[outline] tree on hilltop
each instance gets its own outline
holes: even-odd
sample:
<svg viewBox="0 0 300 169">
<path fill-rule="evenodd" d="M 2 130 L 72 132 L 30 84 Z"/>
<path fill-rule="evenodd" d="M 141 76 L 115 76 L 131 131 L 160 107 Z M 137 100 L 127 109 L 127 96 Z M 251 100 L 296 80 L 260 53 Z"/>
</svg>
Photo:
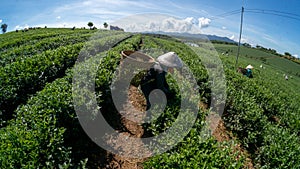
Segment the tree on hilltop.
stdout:
<svg viewBox="0 0 300 169">
<path fill-rule="evenodd" d="M 6 24 L 2 24 L 1 27 L 3 33 L 6 33 L 8 25 Z"/>
<path fill-rule="evenodd" d="M 88 22 L 88 24 L 87 24 L 90 28 L 90 30 L 93 26 L 94 25 L 93 22 Z"/>
<path fill-rule="evenodd" d="M 293 56 L 288 52 L 283 53 L 287 56 Z"/>
<path fill-rule="evenodd" d="M 108 26 L 108 25 L 105 21 L 103 25 L 104 25 L 104 28 L 107 28 Z"/>
</svg>

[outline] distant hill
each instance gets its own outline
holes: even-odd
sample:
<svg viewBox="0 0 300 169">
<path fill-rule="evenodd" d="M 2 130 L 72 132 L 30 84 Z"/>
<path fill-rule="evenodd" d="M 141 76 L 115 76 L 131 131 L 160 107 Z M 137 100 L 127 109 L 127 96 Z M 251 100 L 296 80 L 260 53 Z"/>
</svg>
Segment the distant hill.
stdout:
<svg viewBox="0 0 300 169">
<path fill-rule="evenodd" d="M 236 43 L 237 45 L 237 42 L 228 38 L 229 37 L 222 37 L 214 35 L 207 35 L 208 39 L 212 41 L 213 40 L 217 41 L 221 41 L 231 43 Z"/>
<path fill-rule="evenodd" d="M 181 37 L 182 39 L 182 37 L 194 39 L 200 40 L 199 39 L 205 40 L 216 41 L 220 41 L 229 43 L 233 43 L 237 44 L 237 42 L 228 38 L 229 37 L 222 37 L 215 35 L 198 34 L 184 33 L 177 33 L 169 32 L 165 32 L 159 31 L 161 32 L 152 32 L 150 33 L 155 33 L 168 35 L 177 37 Z M 147 32 L 145 33 L 149 33 L 151 32 Z"/>
</svg>

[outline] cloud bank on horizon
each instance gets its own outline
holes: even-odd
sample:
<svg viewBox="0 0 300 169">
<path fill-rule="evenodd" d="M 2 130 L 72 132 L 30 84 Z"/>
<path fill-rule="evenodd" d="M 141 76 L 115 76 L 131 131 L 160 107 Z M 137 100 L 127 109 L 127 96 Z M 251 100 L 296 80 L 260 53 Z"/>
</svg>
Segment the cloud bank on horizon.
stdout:
<svg viewBox="0 0 300 169">
<path fill-rule="evenodd" d="M 196 19 L 193 17 L 188 17 L 183 19 L 161 14 L 140 14 L 138 15 L 134 15 L 127 17 L 125 17 L 112 23 L 112 25 L 116 25 L 122 28 L 126 31 L 131 32 L 156 32 L 163 31 L 161 32 L 181 33 L 185 33 L 198 34 L 202 33 L 200 29 L 206 28 L 208 27 L 210 23 L 210 19 L 202 17 L 198 19 Z"/>
</svg>

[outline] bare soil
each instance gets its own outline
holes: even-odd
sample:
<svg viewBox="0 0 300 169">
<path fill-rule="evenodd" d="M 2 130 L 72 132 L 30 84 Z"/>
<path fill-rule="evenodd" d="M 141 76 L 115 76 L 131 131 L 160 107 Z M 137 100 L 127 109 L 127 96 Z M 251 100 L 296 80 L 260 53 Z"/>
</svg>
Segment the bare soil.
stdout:
<svg viewBox="0 0 300 169">
<path fill-rule="evenodd" d="M 236 139 L 231 132 L 227 129 L 226 128 L 224 124 L 224 121 L 221 119 L 219 122 L 212 135 L 218 142 L 230 141 L 231 140 L 236 140 Z M 245 169 L 254 169 L 254 166 L 251 158 L 249 158 L 249 153 L 240 145 L 242 144 L 237 144 L 233 149 L 234 152 L 232 153 L 237 153 L 237 157 L 236 158 L 237 160 L 242 157 L 240 156 L 245 156 L 246 158 L 244 166 Z"/>
<path fill-rule="evenodd" d="M 121 124 L 126 130 L 118 130 L 118 132 L 126 136 L 131 137 L 141 138 L 145 133 L 144 129 L 141 124 L 134 122 L 137 121 L 144 117 L 144 113 L 146 109 L 146 102 L 144 96 L 140 90 L 134 86 L 130 86 L 128 93 L 128 102 L 124 106 L 123 110 L 120 112 L 121 116 Z M 137 159 L 133 158 L 129 158 L 123 157 L 129 155 L 143 153 L 149 153 L 151 156 L 151 152 L 143 147 L 143 142 L 139 141 L 133 143 L 131 142 L 126 142 L 125 138 L 117 137 L 112 137 L 109 142 L 114 148 L 122 152 L 133 153 L 131 154 L 123 154 L 122 156 L 113 154 L 107 151 L 106 158 L 108 162 L 106 166 L 102 166 L 97 168 L 122 169 L 142 169 L 144 165 L 142 165 L 146 158 L 141 158 Z M 213 117 L 209 117 L 211 127 L 214 129 L 213 136 L 218 142 L 230 141 L 231 140 L 236 140 L 232 133 L 226 128 L 223 120 L 216 116 L 211 116 Z M 237 160 L 242 156 L 246 157 L 244 168 L 250 169 L 254 169 L 254 166 L 252 160 L 249 156 L 248 152 L 238 143 L 233 149 L 233 153 L 237 153 Z M 206 110 L 209 106 L 206 104 L 201 102 L 199 105 L 202 110 Z"/>
<path fill-rule="evenodd" d="M 128 137 L 140 138 L 144 135 L 144 131 L 143 127 L 138 123 L 134 121 L 139 120 L 144 116 L 144 112 L 146 109 L 146 102 L 143 94 L 138 88 L 134 86 L 130 86 L 128 93 L 128 100 L 126 105 L 125 103 L 123 110 L 120 112 L 121 116 L 121 122 L 125 130 L 119 130 L 118 132 Z M 128 142 L 124 137 L 120 137 L 116 136 L 118 137 L 113 137 L 109 139 L 109 143 L 113 148 L 118 150 L 120 153 L 124 152 L 123 156 L 113 154 L 108 152 L 108 157 L 110 160 L 109 164 L 103 168 L 126 169 L 143 169 L 142 163 L 147 159 L 139 158 L 125 158 L 128 156 L 137 155 L 141 153 L 149 153 L 149 157 L 151 154 L 151 152 L 143 147 L 143 142 L 138 140 L 134 142 Z"/>
</svg>

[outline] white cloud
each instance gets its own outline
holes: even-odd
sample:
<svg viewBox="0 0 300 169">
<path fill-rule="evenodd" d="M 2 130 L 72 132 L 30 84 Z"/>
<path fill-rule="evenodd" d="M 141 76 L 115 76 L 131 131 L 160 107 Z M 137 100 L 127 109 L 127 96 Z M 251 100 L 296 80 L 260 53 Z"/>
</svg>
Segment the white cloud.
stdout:
<svg viewBox="0 0 300 169">
<path fill-rule="evenodd" d="M 16 25 L 18 26 L 15 26 L 15 30 L 17 30 L 22 29 L 20 25 Z"/>
<path fill-rule="evenodd" d="M 75 20 L 81 21 L 89 17 L 96 18 L 101 22 L 111 22 L 121 18 L 130 16 L 133 14 L 141 13 L 141 11 L 148 11 L 160 13 L 172 13 L 176 15 L 174 12 L 174 3 L 172 6 L 173 8 L 170 8 L 170 5 L 166 6 L 166 5 L 142 1 L 140 0 L 135 1 L 129 0 L 85 0 L 86 1 L 77 2 L 69 4 L 59 7 L 54 10 L 54 14 L 57 16 L 63 15 L 70 16 L 69 18 L 63 18 L 66 20 Z M 133 23 L 128 22 L 122 26 L 126 31 L 159 31 L 180 32 L 199 33 L 198 27 L 198 25 L 200 29 L 208 27 L 211 21 L 210 19 L 204 17 L 200 18 L 188 17 L 184 19 L 174 19 L 170 18 L 172 17 L 161 19 L 161 17 L 158 23 L 156 18 L 151 17 L 151 19 L 143 18 L 148 22 L 144 22 L 141 24 L 136 22 L 135 18 Z M 181 10 L 185 10 L 184 8 Z M 77 19 L 80 18 L 80 20 Z"/>
<path fill-rule="evenodd" d="M 223 30 L 227 29 L 227 27 L 223 26 L 222 27 Z"/>
<path fill-rule="evenodd" d="M 199 23 L 199 27 L 202 28 L 208 27 L 211 21 L 209 18 L 206 18 L 202 17 L 198 19 Z"/>
<path fill-rule="evenodd" d="M 29 25 L 26 24 L 21 26 L 19 25 L 15 26 L 15 30 L 26 29 L 24 28 L 29 28 Z"/>
<path fill-rule="evenodd" d="M 49 28 L 72 28 L 74 26 L 78 28 L 85 27 L 87 28 L 88 26 L 87 27 L 87 22 L 71 22 L 73 23 L 69 22 L 60 22 L 58 23 L 53 23 L 37 24 L 32 26 L 35 27 L 43 27 L 47 26 Z"/>
<path fill-rule="evenodd" d="M 0 18 L 0 23 L 2 23 L 2 20 Z"/>
<path fill-rule="evenodd" d="M 60 20 L 62 15 L 65 21 L 70 23 L 64 24 L 60 24 L 60 26 L 66 25 L 66 27 L 73 26 L 73 25 L 77 26 L 75 22 L 80 22 L 87 21 L 88 18 L 96 18 L 95 20 L 91 20 L 96 24 L 100 24 L 100 26 L 105 22 L 115 22 L 121 18 L 130 16 L 136 13 L 141 13 L 141 11 L 148 11 L 160 13 L 164 12 L 169 13 L 174 13 L 174 10 L 168 6 L 160 5 L 156 3 L 147 2 L 139 0 L 135 1 L 129 0 L 117 0 L 113 1 L 109 0 L 87 0 L 83 1 L 77 2 L 67 4 L 56 8 L 53 12 L 53 17 Z M 136 22 L 137 17 L 129 21 L 123 26 L 119 26 L 125 29 L 125 31 L 135 31 L 139 32 L 144 31 L 158 31 L 179 32 L 200 33 L 199 27 L 204 28 L 208 26 L 211 20 L 207 18 L 199 18 L 189 17 L 182 19 L 176 19 L 173 17 L 167 17 L 161 18 L 149 17 L 154 13 L 148 13 L 147 17 L 143 17 L 144 22 L 138 23 Z M 32 22 L 36 20 L 41 20 L 41 18 L 46 17 L 42 13 L 32 20 Z M 56 25 L 59 23 L 47 23 L 47 25 L 53 24 Z M 113 24 L 118 26 L 120 23 L 116 23 L 118 24 Z"/>
<path fill-rule="evenodd" d="M 236 39 L 235 38 L 235 36 L 233 35 L 229 38 L 232 40 Z"/>
<path fill-rule="evenodd" d="M 187 17 L 185 20 L 186 22 L 194 24 L 198 24 L 198 20 L 193 17 Z"/>
<path fill-rule="evenodd" d="M 249 43 L 250 41 L 245 37 L 243 38 L 242 36 L 241 41 L 241 43 Z M 250 43 L 250 44 L 251 44 L 252 43 Z"/>
<path fill-rule="evenodd" d="M 25 23 L 24 28 L 28 28 L 30 27 L 26 24 Z"/>
<path fill-rule="evenodd" d="M 170 32 L 174 32 L 197 33 L 201 33 L 199 27 L 198 27 L 192 23 L 194 19 L 192 17 L 184 19 L 175 18 L 167 15 L 158 14 L 152 14 L 154 13 L 149 14 L 142 14 L 130 16 L 117 21 L 111 25 L 116 25 L 120 27 L 125 29 L 125 31 L 134 32 L 146 32 L 144 31 L 152 32 L 159 31 Z"/>
<path fill-rule="evenodd" d="M 292 55 L 297 58 L 299 58 L 299 55 L 297 54 Z"/>
</svg>

